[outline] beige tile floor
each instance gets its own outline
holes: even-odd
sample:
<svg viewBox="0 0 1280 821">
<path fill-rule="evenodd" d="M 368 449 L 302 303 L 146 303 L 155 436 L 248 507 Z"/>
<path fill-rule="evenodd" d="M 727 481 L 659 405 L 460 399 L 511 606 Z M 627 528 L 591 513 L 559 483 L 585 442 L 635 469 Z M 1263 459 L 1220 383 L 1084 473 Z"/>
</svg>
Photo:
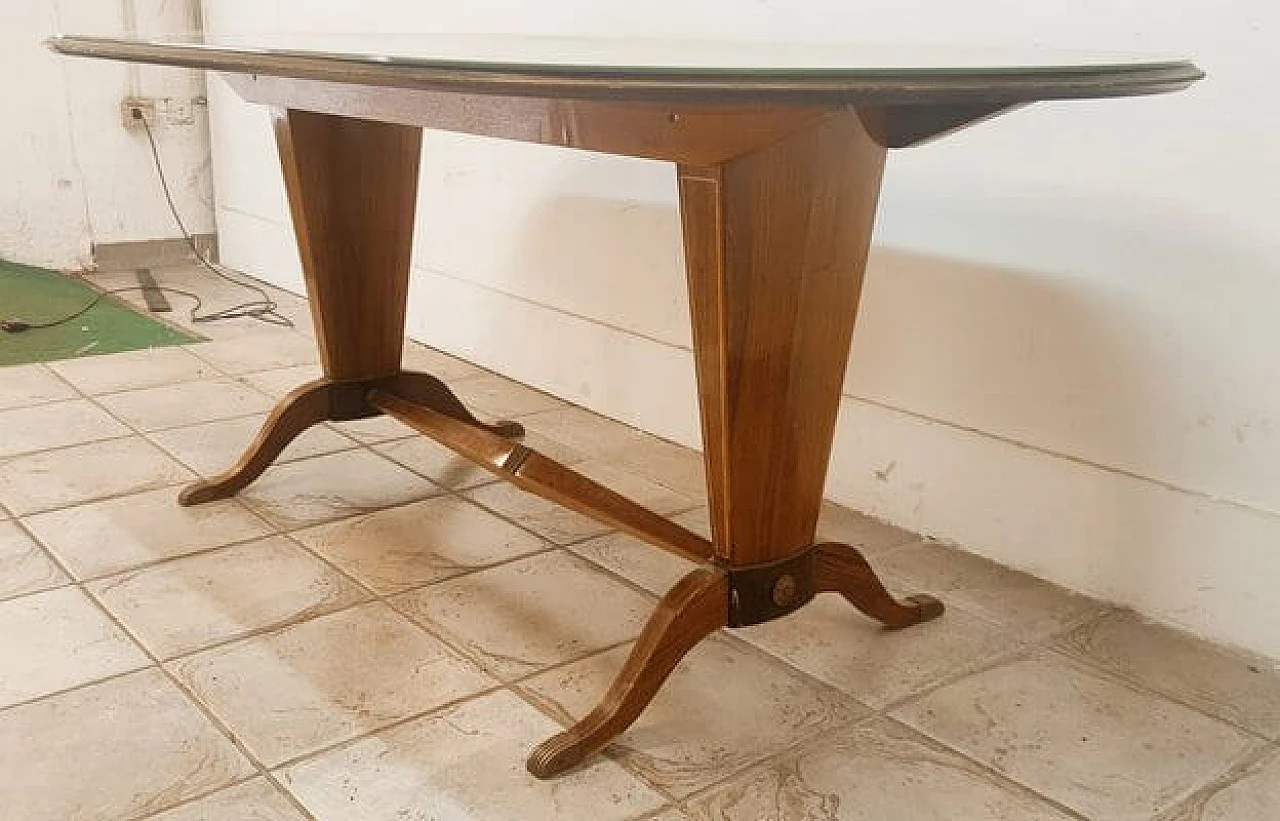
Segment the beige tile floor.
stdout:
<svg viewBox="0 0 1280 821">
<path fill-rule="evenodd" d="M 936 623 L 895 633 L 880 629 L 835 597 L 823 597 L 788 620 L 720 635 L 691 652 L 643 717 L 599 758 L 559 781 L 539 782 L 526 775 L 523 759 L 533 745 L 591 707 L 607 685 L 658 598 L 689 565 L 506 487 L 388 419 L 320 427 L 306 434 L 263 479 L 236 499 L 189 510 L 173 503 L 180 484 L 217 471 L 237 455 L 276 396 L 318 372 L 307 328 L 290 331 L 239 321 L 209 328 L 212 343 L 0 370 L 0 820 L 23 821 L 154 818 L 169 821 L 427 821 L 431 819 L 553 819 L 972 821 L 1051 820 L 1265 821 L 1280 818 L 1280 673 L 1274 663 L 1207 644 L 833 505 L 823 513 L 823 536 L 858 544 L 897 592 L 931 590 L 950 606 Z M 444 377 L 481 412 L 521 417 L 535 445 L 704 532 L 706 512 L 697 455 L 428 349 L 412 345 L 405 359 Z M 283 294 L 286 313 L 305 322 L 305 304 Z M 159 279 L 187 279 L 191 272 L 158 272 Z"/>
</svg>

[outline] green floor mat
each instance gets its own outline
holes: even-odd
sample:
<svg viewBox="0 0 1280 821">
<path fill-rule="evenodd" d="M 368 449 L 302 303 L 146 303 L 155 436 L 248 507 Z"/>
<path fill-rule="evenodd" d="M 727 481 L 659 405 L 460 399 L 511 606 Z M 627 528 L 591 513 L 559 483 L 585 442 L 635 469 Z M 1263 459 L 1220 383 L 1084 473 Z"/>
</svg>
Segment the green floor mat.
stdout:
<svg viewBox="0 0 1280 821">
<path fill-rule="evenodd" d="M 48 361 L 147 348 L 185 344 L 200 340 L 195 336 L 189 335 L 137 312 L 113 297 L 107 296 L 93 308 L 78 318 L 51 328 L 35 328 L 19 333 L 0 331 L 0 366 Z M 56 272 L 0 260 L 0 320 L 16 320 L 37 324 L 60 318 L 82 308 L 99 293 L 80 279 Z"/>
</svg>

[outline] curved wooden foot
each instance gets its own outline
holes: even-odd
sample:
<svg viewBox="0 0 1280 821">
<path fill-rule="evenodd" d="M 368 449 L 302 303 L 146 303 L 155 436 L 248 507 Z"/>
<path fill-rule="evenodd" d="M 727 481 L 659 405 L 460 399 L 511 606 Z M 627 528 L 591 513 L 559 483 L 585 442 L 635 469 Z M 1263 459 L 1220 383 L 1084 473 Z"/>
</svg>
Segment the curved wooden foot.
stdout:
<svg viewBox="0 0 1280 821">
<path fill-rule="evenodd" d="M 704 638 L 727 623 L 729 586 L 727 575 L 718 568 L 704 567 L 687 574 L 664 597 L 643 631 L 625 665 L 598 706 L 573 726 L 539 745 L 527 759 L 527 769 L 536 777 L 546 779 L 565 772 L 605 745 L 634 722 L 684 655 Z"/>
<path fill-rule="evenodd" d="M 815 546 L 815 584 L 817 592 L 837 592 L 863 613 L 891 628 L 904 628 L 934 619 L 943 613 L 944 605 L 932 596 L 922 594 L 911 596 L 899 601 L 888 592 L 866 560 L 856 548 L 843 544 L 829 543 Z"/>
<path fill-rule="evenodd" d="M 521 438 L 525 431 L 520 423 L 508 420 L 487 424 L 477 419 L 445 383 L 431 374 L 414 371 L 403 371 L 395 378 L 392 392 L 402 398 L 423 404 L 438 412 L 463 422 L 507 438 Z"/>
<path fill-rule="evenodd" d="M 178 497 L 179 505 L 190 506 L 232 496 L 257 478 L 280 454 L 289 443 L 310 426 L 328 420 L 331 415 L 331 390 L 333 383 L 324 378 L 303 384 L 281 400 L 264 423 L 255 439 L 235 465 L 219 475 L 192 483 L 183 489 Z"/>
</svg>

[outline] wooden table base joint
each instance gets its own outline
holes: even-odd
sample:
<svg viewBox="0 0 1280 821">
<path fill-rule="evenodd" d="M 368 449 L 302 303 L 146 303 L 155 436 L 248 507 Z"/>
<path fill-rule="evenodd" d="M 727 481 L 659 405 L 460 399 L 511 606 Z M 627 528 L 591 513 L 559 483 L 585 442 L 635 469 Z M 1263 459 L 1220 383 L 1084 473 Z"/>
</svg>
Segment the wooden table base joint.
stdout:
<svg viewBox="0 0 1280 821">
<path fill-rule="evenodd" d="M 772 562 L 737 567 L 725 566 L 729 584 L 729 594 L 727 627 L 743 627 L 762 623 L 786 616 L 807 604 L 818 592 L 815 579 L 816 553 L 812 548 L 790 558 Z"/>
<path fill-rule="evenodd" d="M 698 644 L 721 627 L 743 627 L 778 619 L 798 610 L 822 592 L 837 592 L 861 611 L 891 628 L 901 628 L 938 618 L 944 606 L 933 596 L 919 595 L 899 600 L 890 595 L 856 547 L 824 542 L 781 561 L 734 567 L 712 562 L 686 575 L 664 596 L 637 641 L 628 660 L 599 704 L 577 723 L 537 746 L 526 761 L 529 772 L 542 779 L 563 774 L 609 743 L 636 720 L 683 657 Z"/>
<path fill-rule="evenodd" d="M 182 506 L 191 506 L 232 496 L 258 478 L 296 437 L 313 425 L 331 421 L 351 421 L 380 415 L 384 412 L 367 401 L 371 391 L 384 391 L 430 408 L 458 423 L 495 436 L 513 438 L 522 436 L 525 430 L 519 423 L 508 421 L 487 424 L 477 419 L 443 381 L 429 374 L 415 371 L 403 371 L 391 375 L 367 379 L 337 380 L 323 378 L 303 384 L 287 395 L 278 403 L 262 426 L 257 436 L 234 466 L 221 474 L 194 482 L 180 492 L 178 500 Z"/>
</svg>

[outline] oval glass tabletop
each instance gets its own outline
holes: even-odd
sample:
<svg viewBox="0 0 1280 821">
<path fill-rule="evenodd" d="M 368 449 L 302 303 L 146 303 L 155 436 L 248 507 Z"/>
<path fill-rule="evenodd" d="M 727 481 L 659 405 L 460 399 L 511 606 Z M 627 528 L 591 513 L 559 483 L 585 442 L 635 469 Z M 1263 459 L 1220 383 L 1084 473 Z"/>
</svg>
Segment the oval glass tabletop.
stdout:
<svg viewBox="0 0 1280 821">
<path fill-rule="evenodd" d="M 1157 93 L 1182 89 L 1204 75 L 1193 63 L 1184 59 L 1105 53 L 931 47 L 899 48 L 853 43 L 796 43 L 628 38 L 539 37 L 506 35 L 374 34 L 262 34 L 234 36 L 162 36 L 135 38 L 70 35 L 50 38 L 51 49 L 67 54 L 235 72 L 416 88 L 465 88 L 516 93 L 578 93 L 629 98 L 659 98 L 705 93 L 779 101 L 779 97 L 867 102 L 1008 102 Z"/>
</svg>

